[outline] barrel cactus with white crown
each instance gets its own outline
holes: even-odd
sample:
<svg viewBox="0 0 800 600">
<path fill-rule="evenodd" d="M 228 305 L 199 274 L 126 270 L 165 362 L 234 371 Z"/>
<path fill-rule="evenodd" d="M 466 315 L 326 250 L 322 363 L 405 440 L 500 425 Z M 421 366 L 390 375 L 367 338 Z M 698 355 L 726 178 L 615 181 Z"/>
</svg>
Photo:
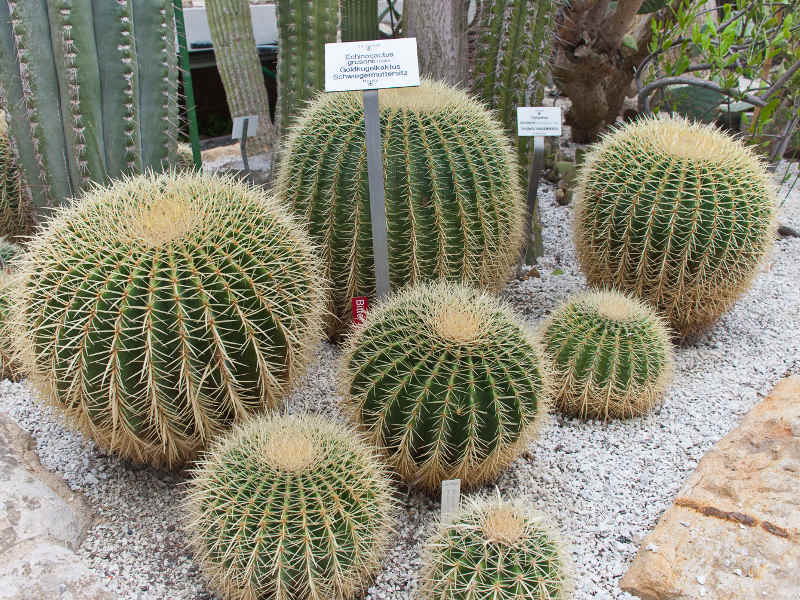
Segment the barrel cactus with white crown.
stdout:
<svg viewBox="0 0 800 600">
<path fill-rule="evenodd" d="M 343 407 L 367 438 L 385 453 L 389 464 L 409 483 L 436 494 L 442 480 L 459 478 L 467 489 L 494 479 L 524 450 L 537 433 L 550 408 L 551 382 L 537 338 L 502 303 L 487 293 L 445 282 L 435 282 L 401 291 L 373 309 L 349 337 L 340 367 Z"/>
<path fill-rule="evenodd" d="M 593 291 L 573 297 L 551 315 L 543 328 L 543 340 L 547 356 L 551 360 L 555 379 L 556 405 L 561 411 L 571 416 L 602 419 L 643 416 L 659 402 L 672 377 L 673 369 L 673 353 L 666 325 L 650 306 L 634 298 L 612 291 Z"/>
<path fill-rule="evenodd" d="M 384 558 L 394 525 L 394 505 L 390 480 L 376 454 L 345 426 L 310 416 L 267 416 L 253 420 L 216 442 L 195 471 L 186 503 L 187 529 L 203 571 L 225 600 L 345 600 L 359 598 L 370 585 Z"/>
<path fill-rule="evenodd" d="M 472 500 L 454 516 L 449 524 L 441 524 L 423 548 L 420 600 L 567 600 L 572 598 L 573 581 L 571 560 L 557 532 L 550 525 L 547 517 L 522 499 L 505 500 L 498 498 Z"/>
<path fill-rule="evenodd" d="M 518 256 L 523 237 L 525 205 L 518 180 L 515 154 L 500 125 L 484 106 L 463 92 L 440 83 L 424 80 L 419 88 L 387 89 L 379 92 L 384 162 L 384 181 L 388 236 L 390 281 L 393 289 L 435 278 L 497 289 L 505 283 Z M 322 247 L 327 275 L 333 284 L 329 333 L 333 334 L 347 322 L 353 296 L 375 296 L 375 282 L 363 106 L 360 92 L 322 95 L 304 111 L 292 129 L 277 181 L 278 196 L 307 226 L 313 240 Z"/>
<path fill-rule="evenodd" d="M 748 147 L 715 127 L 674 118 L 643 118 L 612 131 L 589 153 L 581 170 L 574 228 L 579 261 L 590 283 L 631 292 L 655 306 L 683 338 L 693 337 L 711 325 L 748 289 L 775 236 L 774 216 L 775 212 L 774 190 L 764 165 Z"/>
<path fill-rule="evenodd" d="M 254 413 L 278 406 L 290 386 L 303 372 L 310 351 L 321 335 L 324 292 L 317 255 L 306 235 L 274 201 L 259 190 L 228 178 L 185 173 L 147 174 L 120 180 L 107 188 L 96 187 L 70 206 L 58 211 L 16 262 L 22 271 L 11 318 L 24 367 L 43 396 L 100 445 L 134 461 L 174 467 L 193 457 L 211 438 Z"/>
</svg>

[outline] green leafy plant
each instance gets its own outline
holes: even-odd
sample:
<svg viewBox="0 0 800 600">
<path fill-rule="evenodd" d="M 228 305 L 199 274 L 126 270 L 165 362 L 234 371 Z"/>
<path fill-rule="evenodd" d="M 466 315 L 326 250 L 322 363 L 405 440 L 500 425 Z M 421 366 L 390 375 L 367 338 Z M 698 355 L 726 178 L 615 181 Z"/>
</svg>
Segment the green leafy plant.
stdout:
<svg viewBox="0 0 800 600">
<path fill-rule="evenodd" d="M 650 53 L 638 67 L 636 79 L 639 92 L 639 109 L 645 113 L 651 110 L 651 94 L 662 89 L 672 90 L 683 85 L 683 93 L 690 101 L 675 104 L 675 94 L 666 94 L 656 108 L 686 110 L 696 105 L 699 92 L 711 97 L 716 94 L 716 105 L 721 105 L 724 99 L 743 106 L 736 110 L 754 109 L 754 118 L 749 120 L 750 140 L 758 143 L 773 162 L 781 158 L 800 119 L 800 1 L 770 2 L 749 2 L 745 0 L 717 3 L 712 9 L 703 0 L 685 0 L 677 4 L 668 17 L 652 21 L 653 34 L 649 46 Z"/>
<path fill-rule="evenodd" d="M 365 589 L 379 568 L 393 528 L 393 501 L 389 480 L 374 453 L 347 428 L 315 416 L 269 416 L 253 420 L 217 442 L 195 471 L 186 503 L 189 534 L 205 574 L 227 600 L 340 600 L 353 598 Z"/>
<path fill-rule="evenodd" d="M 747 146 L 712 126 L 691 123 L 681 118 L 644 118 L 613 131 L 594 147 L 581 170 L 575 221 L 575 238 L 579 261 L 590 284 L 625 290 L 654 305 L 682 337 L 691 337 L 711 325 L 748 288 L 774 237 L 775 200 L 773 187 L 763 164 Z"/>
<path fill-rule="evenodd" d="M 124 173 L 161 168 L 174 160 L 178 126 L 178 72 L 172 0 L 11 0 L 0 3 L 0 71 L 11 135 L 15 142 L 20 164 L 31 189 L 33 211 L 58 204 L 88 188 L 91 182 L 103 183 Z"/>
<path fill-rule="evenodd" d="M 556 388 L 556 406 L 565 414 L 587 418 L 627 418 L 645 414 L 659 401 L 672 376 L 673 366 L 672 350 L 666 326 L 650 307 L 638 300 L 613 291 L 596 291 L 574 297 L 552 314 L 543 329 L 543 340 L 546 353 L 552 362 Z"/>
<path fill-rule="evenodd" d="M 421 598 L 425 600 L 564 600 L 571 598 L 572 588 L 571 563 L 559 537 L 547 522 L 547 518 L 522 499 L 506 501 L 498 497 L 494 499 L 472 501 L 454 517 L 450 524 L 442 524 L 423 549 L 423 562 Z"/>
<path fill-rule="evenodd" d="M 433 279 L 445 279 L 497 289 L 505 283 L 518 257 L 523 235 L 525 206 L 518 181 L 515 156 L 502 128 L 484 106 L 454 88 L 426 80 L 419 88 L 380 90 L 380 100 L 391 286 L 396 287 Z M 375 288 L 363 106 L 359 92 L 322 95 L 305 110 L 292 132 L 276 183 L 279 197 L 306 224 L 313 240 L 322 247 L 327 276 L 333 283 L 329 333 L 335 333 L 349 320 L 353 296 L 374 296 Z"/>
<path fill-rule="evenodd" d="M 40 392 L 98 444 L 136 461 L 174 467 L 193 457 L 212 437 L 253 413 L 277 406 L 290 386 L 304 370 L 310 348 L 319 339 L 325 290 L 319 272 L 317 256 L 306 236 L 269 196 L 231 179 L 186 172 L 125 178 L 106 188 L 95 188 L 72 206 L 61 210 L 28 245 L 20 261 L 21 281 L 13 306 L 16 343 L 26 368 Z"/>
<path fill-rule="evenodd" d="M 459 478 L 466 488 L 494 479 L 533 440 L 550 407 L 550 381 L 537 339 L 515 318 L 511 311 L 490 295 L 458 285 L 440 282 L 410 288 L 397 294 L 368 313 L 365 322 L 354 330 L 348 341 L 341 361 L 341 384 L 344 408 L 370 441 L 384 452 L 390 465 L 408 482 L 434 493 L 442 480 Z"/>
</svg>

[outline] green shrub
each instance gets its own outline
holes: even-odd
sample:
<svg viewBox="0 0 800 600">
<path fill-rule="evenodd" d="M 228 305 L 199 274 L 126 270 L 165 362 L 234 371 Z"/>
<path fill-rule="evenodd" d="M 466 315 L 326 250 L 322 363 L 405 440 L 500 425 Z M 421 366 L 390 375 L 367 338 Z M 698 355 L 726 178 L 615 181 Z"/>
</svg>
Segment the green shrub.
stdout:
<svg viewBox="0 0 800 600">
<path fill-rule="evenodd" d="M 345 427 L 314 416 L 268 416 L 251 421 L 216 443 L 194 474 L 186 507 L 189 516 L 188 531 L 205 573 L 226 600 L 338 600 L 354 597 L 365 589 L 380 566 L 393 526 L 393 504 L 390 483 L 377 457 Z"/>
<path fill-rule="evenodd" d="M 23 280 L 17 303 L 17 344 L 25 354 L 25 366 L 45 395 L 98 444 L 137 461 L 173 466 L 191 458 L 212 437 L 255 412 L 276 406 L 305 367 L 308 351 L 320 334 L 324 291 L 314 250 L 307 238 L 274 202 L 256 189 L 226 178 L 205 176 L 189 171 L 180 174 L 144 175 L 121 180 L 106 188 L 97 188 L 57 214 L 28 246 L 21 262 Z"/>
<path fill-rule="evenodd" d="M 580 262 L 590 284 L 628 291 L 657 307 L 683 337 L 693 336 L 712 324 L 749 286 L 774 237 L 774 192 L 763 164 L 746 146 L 710 125 L 694 124 L 680 118 L 646 118 L 622 127 L 605 136 L 587 157 L 581 172 L 574 234 Z"/>
<path fill-rule="evenodd" d="M 537 340 L 506 307 L 487 294 L 454 284 L 438 282 L 407 289 L 375 308 L 349 338 L 342 361 L 342 390 L 345 408 L 370 441 L 385 452 L 389 464 L 411 484 L 436 493 L 442 480 L 460 478 L 466 488 L 494 479 L 532 441 L 550 405 L 550 382 Z"/>
</svg>

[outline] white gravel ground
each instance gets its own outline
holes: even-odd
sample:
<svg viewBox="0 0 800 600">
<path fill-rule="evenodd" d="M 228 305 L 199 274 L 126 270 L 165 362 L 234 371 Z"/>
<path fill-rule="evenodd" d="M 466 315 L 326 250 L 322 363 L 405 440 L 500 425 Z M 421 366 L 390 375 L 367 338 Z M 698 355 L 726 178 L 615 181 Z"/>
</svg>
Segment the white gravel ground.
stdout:
<svg viewBox="0 0 800 600">
<path fill-rule="evenodd" d="M 800 238 L 777 241 L 772 257 L 749 294 L 711 331 L 693 345 L 678 349 L 676 379 L 661 408 L 646 418 L 606 424 L 553 417 L 551 425 L 520 459 L 496 483 L 503 495 L 527 494 L 540 509 L 549 513 L 569 543 L 576 567 L 576 600 L 631 599 L 618 589 L 618 580 L 632 560 L 641 541 L 656 522 L 702 455 L 785 375 L 800 372 Z M 37 404 L 26 385 L 0 382 L 0 407 L 35 437 L 42 464 L 63 476 L 71 487 L 86 494 L 99 516 L 79 551 L 119 599 L 212 599 L 185 544 L 179 504 L 186 473 L 172 474 L 136 466 L 108 455 L 82 436 L 66 429 L 59 417 Z M 532 325 L 572 294 L 585 288 L 584 279 L 577 268 L 569 228 L 572 209 L 556 206 L 549 186 L 542 195 L 546 255 L 539 265 L 541 277 L 510 283 L 504 294 Z M 403 511 L 397 539 L 368 599 L 414 599 L 419 563 L 418 550 L 439 503 L 399 486 L 398 494 Z M 334 368 L 339 349 L 324 343 L 309 374 L 287 402 L 290 412 L 316 411 L 340 418 L 336 403 Z M 800 190 L 795 189 L 782 209 L 781 222 L 800 230 Z"/>
</svg>

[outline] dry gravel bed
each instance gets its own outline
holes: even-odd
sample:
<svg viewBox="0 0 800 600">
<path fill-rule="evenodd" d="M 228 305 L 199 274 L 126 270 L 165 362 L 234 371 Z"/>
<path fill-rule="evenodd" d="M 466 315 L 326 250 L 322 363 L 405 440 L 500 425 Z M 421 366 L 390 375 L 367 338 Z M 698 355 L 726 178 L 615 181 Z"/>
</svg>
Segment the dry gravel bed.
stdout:
<svg viewBox="0 0 800 600">
<path fill-rule="evenodd" d="M 607 424 L 554 417 L 537 442 L 495 483 L 503 495 L 527 494 L 538 507 L 548 512 L 569 542 L 576 567 L 576 600 L 631 599 L 616 586 L 640 544 L 702 455 L 785 375 L 800 373 L 800 239 L 781 239 L 750 293 L 703 338 L 677 352 L 676 379 L 661 408 L 646 418 Z M 105 453 L 81 435 L 67 430 L 58 416 L 39 406 L 26 385 L 0 382 L 0 408 L 34 436 L 43 465 L 61 475 L 72 488 L 85 494 L 97 512 L 97 520 L 79 551 L 118 598 L 196 600 L 216 597 L 207 591 L 181 532 L 180 501 L 186 476 L 134 466 Z M 539 265 L 540 277 L 511 283 L 503 294 L 533 326 L 571 294 L 584 289 L 584 280 L 577 267 L 569 229 L 571 208 L 556 206 L 549 186 L 542 197 L 546 255 Z M 400 485 L 397 489 L 402 511 L 397 539 L 368 599 L 414 599 L 419 548 L 439 504 Z M 314 411 L 341 418 L 336 405 L 334 366 L 340 350 L 324 343 L 314 366 L 287 402 L 289 412 Z M 781 211 L 781 222 L 800 230 L 800 190 L 793 191 Z M 493 493 L 493 485 L 480 493 Z"/>
</svg>

